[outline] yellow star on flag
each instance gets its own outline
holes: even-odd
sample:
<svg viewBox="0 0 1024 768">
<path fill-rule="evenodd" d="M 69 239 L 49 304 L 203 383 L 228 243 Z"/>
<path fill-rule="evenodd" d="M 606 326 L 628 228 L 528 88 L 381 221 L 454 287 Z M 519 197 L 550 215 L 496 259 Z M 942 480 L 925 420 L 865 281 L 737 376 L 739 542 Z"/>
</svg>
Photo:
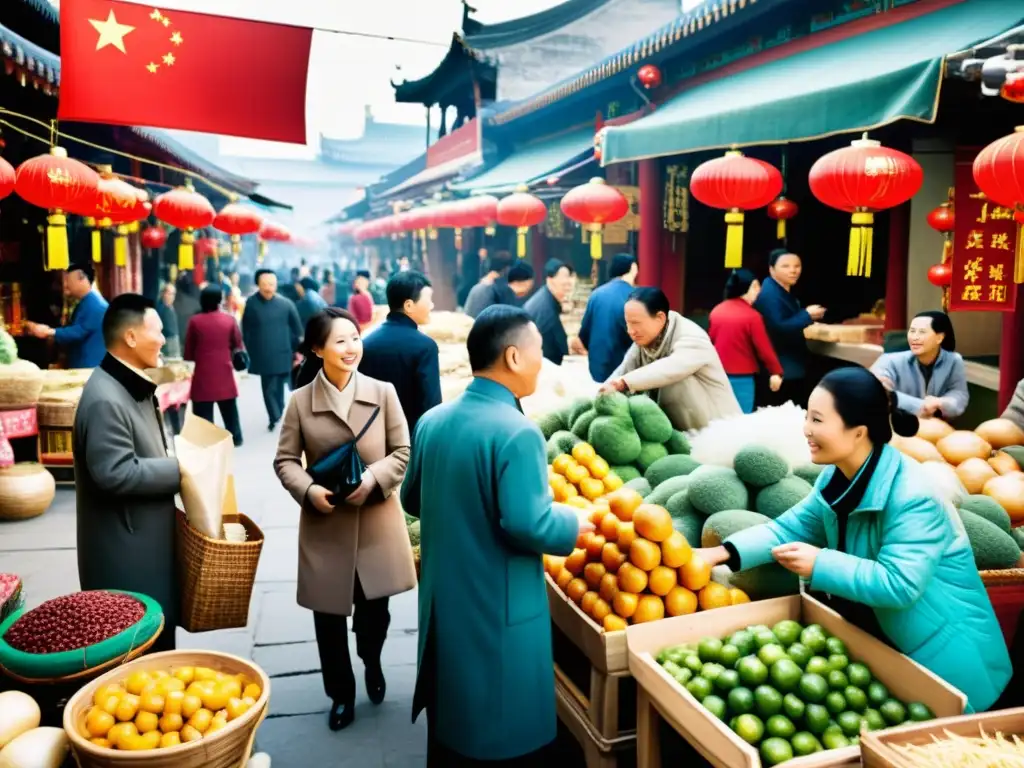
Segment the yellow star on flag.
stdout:
<svg viewBox="0 0 1024 768">
<path fill-rule="evenodd" d="M 112 45 L 123 53 L 127 53 L 124 43 L 124 37 L 136 28 L 118 23 L 113 10 L 111 10 L 105 22 L 89 18 L 90 23 L 99 34 L 96 50 L 100 50 L 108 45 Z"/>
<path fill-rule="evenodd" d="M 183 42 L 183 38 L 180 32 L 176 31 L 172 35 L 170 39 L 171 42 L 176 45 L 181 45 Z"/>
<path fill-rule="evenodd" d="M 161 22 L 165 27 L 169 27 L 169 26 L 171 22 L 169 18 L 167 17 L 163 17 L 161 21 Z"/>
<path fill-rule="evenodd" d="M 159 9 L 154 9 L 150 15 L 150 18 L 154 20 L 159 21 L 164 17 Z"/>
<path fill-rule="evenodd" d="M 165 65 L 171 66 L 175 63 L 176 59 L 172 53 L 169 53 L 163 56 L 163 61 Z"/>
<path fill-rule="evenodd" d="M 159 68 L 156 63 L 151 62 L 147 65 L 147 69 L 151 74 L 155 74 Z"/>
</svg>

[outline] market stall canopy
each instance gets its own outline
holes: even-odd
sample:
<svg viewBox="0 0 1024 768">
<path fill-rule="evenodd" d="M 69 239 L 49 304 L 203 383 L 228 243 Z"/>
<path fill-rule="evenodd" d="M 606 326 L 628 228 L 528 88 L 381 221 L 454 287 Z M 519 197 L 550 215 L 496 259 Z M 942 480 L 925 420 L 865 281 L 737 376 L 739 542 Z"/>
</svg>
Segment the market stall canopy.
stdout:
<svg viewBox="0 0 1024 768">
<path fill-rule="evenodd" d="M 1022 22 L 1024 7 L 1004 0 L 966 0 L 839 41 L 828 33 L 819 33 L 798 44 L 805 50 L 767 62 L 761 57 L 747 61 L 748 69 L 697 85 L 673 97 L 648 116 L 627 125 L 604 128 L 602 163 L 607 164 L 733 146 L 766 145 L 821 138 L 829 135 L 873 129 L 903 119 L 932 123 L 936 118 L 945 57 L 1003 32 Z M 908 17 L 918 10 L 912 5 L 906 7 Z M 784 47 L 775 55 L 786 55 Z"/>
<path fill-rule="evenodd" d="M 546 178 L 567 167 L 593 158 L 594 142 L 594 127 L 588 127 L 553 137 L 522 147 L 507 158 L 469 180 L 453 184 L 449 187 L 455 192 L 485 194 L 504 194 L 514 191 L 519 184 L 529 184 Z"/>
</svg>

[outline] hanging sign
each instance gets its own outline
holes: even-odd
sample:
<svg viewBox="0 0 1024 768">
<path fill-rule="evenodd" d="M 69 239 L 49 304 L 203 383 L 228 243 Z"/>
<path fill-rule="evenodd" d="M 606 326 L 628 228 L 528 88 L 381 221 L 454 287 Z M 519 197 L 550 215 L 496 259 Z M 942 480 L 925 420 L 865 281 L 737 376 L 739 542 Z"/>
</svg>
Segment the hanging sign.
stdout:
<svg viewBox="0 0 1024 768">
<path fill-rule="evenodd" d="M 1016 305 L 1017 291 L 1013 279 L 1017 232 L 1012 209 L 1001 206 L 990 200 L 978 189 L 973 177 L 973 157 L 958 157 L 955 170 L 955 194 L 956 215 L 952 263 L 952 280 L 950 286 L 950 311 L 992 311 L 1013 312 Z"/>
<path fill-rule="evenodd" d="M 687 165 L 672 164 L 665 167 L 665 182 L 663 198 L 663 227 L 665 231 L 672 233 L 684 233 L 688 231 L 689 225 L 689 183 L 690 171 Z"/>
</svg>

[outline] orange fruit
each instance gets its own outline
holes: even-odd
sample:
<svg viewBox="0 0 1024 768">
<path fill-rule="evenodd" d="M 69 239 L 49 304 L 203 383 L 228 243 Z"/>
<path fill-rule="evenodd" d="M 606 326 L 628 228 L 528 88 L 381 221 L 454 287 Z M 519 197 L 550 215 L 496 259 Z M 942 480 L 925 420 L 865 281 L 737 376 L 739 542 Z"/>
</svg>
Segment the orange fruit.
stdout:
<svg viewBox="0 0 1024 768">
<path fill-rule="evenodd" d="M 674 586 L 664 598 L 666 612 L 668 616 L 676 616 L 692 614 L 698 610 L 698 598 L 696 594 L 682 586 Z"/>
<path fill-rule="evenodd" d="M 676 570 L 663 565 L 658 565 L 649 572 L 649 583 L 648 588 L 653 594 L 665 597 L 676 585 Z"/>
<path fill-rule="evenodd" d="M 605 478 L 608 474 L 610 470 L 608 463 L 601 456 L 596 456 L 586 464 L 592 477 L 599 479 Z"/>
<path fill-rule="evenodd" d="M 650 541 L 659 543 L 669 538 L 673 531 L 671 516 L 666 509 L 657 505 L 643 504 L 634 511 L 633 518 L 634 527 L 638 535 L 642 536 Z"/>
<path fill-rule="evenodd" d="M 556 474 L 564 476 L 566 471 L 573 463 L 573 458 L 568 454 L 560 454 L 551 462 L 551 468 Z"/>
<path fill-rule="evenodd" d="M 605 566 L 599 562 L 591 562 L 586 565 L 584 571 L 584 578 L 588 585 L 593 590 L 598 590 L 602 579 L 607 572 Z"/>
<path fill-rule="evenodd" d="M 601 561 L 605 567 L 607 572 L 612 573 L 617 572 L 622 565 L 627 560 L 627 556 L 621 552 L 619 545 L 613 542 L 607 542 L 603 548 Z"/>
<path fill-rule="evenodd" d="M 599 528 L 602 521 L 607 512 L 604 508 L 589 504 L 588 507 L 589 510 L 588 519 L 596 528 Z"/>
<path fill-rule="evenodd" d="M 607 602 L 611 603 L 619 592 L 617 576 L 615 573 L 605 573 L 601 580 L 598 591 L 601 598 Z"/>
<path fill-rule="evenodd" d="M 627 562 L 622 565 L 617 573 L 617 577 L 619 589 L 625 592 L 637 594 L 642 592 L 646 589 L 648 582 L 648 576 L 646 572 Z"/>
<path fill-rule="evenodd" d="M 588 615 L 592 615 L 594 605 L 600 599 L 598 594 L 593 591 L 587 591 L 583 596 L 580 602 L 580 607 L 582 611 Z"/>
<path fill-rule="evenodd" d="M 590 477 L 587 468 L 579 464 L 573 464 L 566 470 L 565 477 L 571 483 L 577 485 L 584 479 Z"/>
<path fill-rule="evenodd" d="M 661 597 L 654 595 L 647 594 L 640 596 L 637 609 L 632 618 L 634 624 L 658 620 L 664 618 L 665 612 L 665 607 Z"/>
<path fill-rule="evenodd" d="M 618 532 L 617 541 L 621 550 L 625 552 L 629 550 L 629 548 L 636 537 L 635 530 L 632 521 L 628 522 L 620 522 Z"/>
<path fill-rule="evenodd" d="M 582 578 L 575 578 L 566 586 L 565 593 L 567 597 L 578 604 L 587 591 L 587 584 Z"/>
<path fill-rule="evenodd" d="M 566 502 L 570 499 L 568 490 L 569 484 L 564 477 L 560 475 L 556 475 L 550 479 L 549 484 L 553 497 L 556 502 Z"/>
<path fill-rule="evenodd" d="M 585 510 L 589 509 L 590 505 L 587 499 L 586 499 L 581 496 L 576 496 L 567 499 L 562 503 L 565 503 L 572 507 Z"/>
<path fill-rule="evenodd" d="M 581 480 L 579 484 L 581 494 L 589 500 L 594 500 L 605 493 L 605 487 L 601 480 L 591 477 L 586 477 Z"/>
<path fill-rule="evenodd" d="M 598 561 L 601 557 L 603 548 L 606 543 L 605 536 L 598 534 L 592 534 L 591 537 L 586 546 L 588 559 L 592 561 Z"/>
<path fill-rule="evenodd" d="M 612 542 L 616 541 L 618 537 L 620 521 L 617 516 L 610 512 L 606 512 L 603 516 L 598 526 L 601 534 L 605 537 L 606 541 Z"/>
<path fill-rule="evenodd" d="M 622 631 L 626 629 L 628 625 L 624 619 L 614 613 L 610 613 L 603 619 L 603 627 L 606 632 Z"/>
<path fill-rule="evenodd" d="M 727 607 L 731 605 L 731 601 L 729 592 L 729 588 L 716 582 L 709 582 L 698 594 L 699 604 L 702 610 L 708 610 L 716 608 Z"/>
<path fill-rule="evenodd" d="M 573 459 L 583 465 L 589 464 L 597 455 L 595 449 L 589 444 L 585 442 L 579 442 L 572 448 L 571 453 Z"/>
<path fill-rule="evenodd" d="M 586 549 L 575 549 L 572 554 L 567 557 L 564 564 L 565 570 L 569 571 L 572 575 L 577 576 L 581 574 L 586 564 Z"/>
<path fill-rule="evenodd" d="M 677 568 L 688 563 L 692 555 L 692 550 L 684 535 L 677 531 L 673 531 L 668 538 L 661 543 L 662 557 L 663 564 L 672 568 Z"/>
<path fill-rule="evenodd" d="M 605 487 L 608 492 L 612 492 L 618 490 L 623 487 L 624 482 L 619 475 L 610 471 L 603 477 L 603 482 Z"/>
<path fill-rule="evenodd" d="M 630 561 L 639 568 L 645 571 L 650 571 L 655 567 L 659 565 L 661 561 L 661 551 L 659 546 L 653 542 L 643 538 L 636 538 L 630 546 L 629 553 Z"/>
<path fill-rule="evenodd" d="M 611 606 L 604 600 L 599 597 L 592 606 L 591 615 L 594 620 L 599 624 L 603 623 L 604 618 L 612 612 Z"/>
<path fill-rule="evenodd" d="M 565 487 L 567 496 L 566 501 L 567 502 L 573 498 L 577 497 L 579 495 L 578 490 L 574 484 L 567 482 Z"/>
<path fill-rule="evenodd" d="M 619 519 L 627 522 L 633 519 L 634 512 L 643 502 L 643 498 L 635 489 L 629 488 L 620 488 L 609 494 L 608 499 L 611 511 L 614 512 Z"/>
<path fill-rule="evenodd" d="M 625 619 L 629 618 L 635 613 L 639 600 L 639 595 L 630 592 L 620 591 L 615 597 L 612 602 L 613 608 L 616 614 Z"/>
<path fill-rule="evenodd" d="M 702 589 L 709 583 L 711 575 L 711 567 L 698 555 L 694 553 L 687 564 L 679 568 L 679 583 L 686 588 L 696 592 Z"/>
<path fill-rule="evenodd" d="M 545 555 L 543 557 L 544 568 L 546 572 L 553 577 L 557 576 L 564 568 L 564 563 L 566 558 L 557 556 Z"/>
<path fill-rule="evenodd" d="M 562 570 L 555 579 L 557 586 L 564 592 L 570 581 L 573 581 L 574 576 L 571 572 L 564 568 Z"/>
<path fill-rule="evenodd" d="M 730 588 L 729 591 L 730 605 L 737 605 L 751 602 L 750 597 L 742 590 L 738 588 Z"/>
</svg>

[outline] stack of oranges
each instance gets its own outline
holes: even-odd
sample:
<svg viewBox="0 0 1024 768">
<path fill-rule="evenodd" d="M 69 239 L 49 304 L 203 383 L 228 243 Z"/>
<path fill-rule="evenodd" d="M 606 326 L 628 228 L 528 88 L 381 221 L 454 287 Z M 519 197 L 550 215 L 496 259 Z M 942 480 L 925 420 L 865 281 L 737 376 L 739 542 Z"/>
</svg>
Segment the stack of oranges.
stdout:
<svg viewBox="0 0 1024 768">
<path fill-rule="evenodd" d="M 555 501 L 571 504 L 583 509 L 589 509 L 588 502 L 592 502 L 610 492 L 622 487 L 624 481 L 611 471 L 607 462 L 597 454 L 594 448 L 586 442 L 581 442 L 572 447 L 572 454 L 562 454 L 556 457 L 550 466 L 549 481 Z"/>
<path fill-rule="evenodd" d="M 594 532 L 582 534 L 573 553 L 566 558 L 545 556 L 545 568 L 560 589 L 606 631 L 624 630 L 629 623 L 640 623 L 748 602 L 749 598 L 743 591 L 712 582 L 710 566 L 694 553 L 683 534 L 674 530 L 671 517 L 663 507 L 645 503 L 637 490 L 622 487 L 592 501 L 590 517 L 596 528 Z"/>
</svg>

